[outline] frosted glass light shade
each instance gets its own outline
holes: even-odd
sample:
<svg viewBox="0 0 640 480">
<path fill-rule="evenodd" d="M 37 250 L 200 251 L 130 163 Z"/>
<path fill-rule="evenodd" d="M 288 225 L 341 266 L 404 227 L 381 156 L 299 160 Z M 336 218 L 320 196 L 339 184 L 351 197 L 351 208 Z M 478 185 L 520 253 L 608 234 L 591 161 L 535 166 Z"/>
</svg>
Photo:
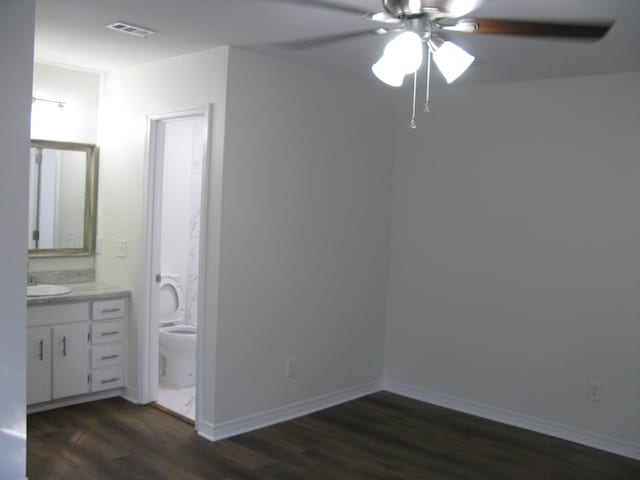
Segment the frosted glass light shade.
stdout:
<svg viewBox="0 0 640 480">
<path fill-rule="evenodd" d="M 447 83 L 451 83 L 459 77 L 471 64 L 476 59 L 460 47 L 451 42 L 445 41 L 433 54 L 433 60 L 447 81 Z"/>
<path fill-rule="evenodd" d="M 395 67 L 404 74 L 414 73 L 422 64 L 423 56 L 423 45 L 420 36 L 414 32 L 403 32 L 388 43 L 384 51 L 384 57 L 388 58 Z"/>
<path fill-rule="evenodd" d="M 372 67 L 372 71 L 379 80 L 390 86 L 397 87 L 402 86 L 405 74 L 397 69 L 397 68 L 385 54 Z"/>
</svg>

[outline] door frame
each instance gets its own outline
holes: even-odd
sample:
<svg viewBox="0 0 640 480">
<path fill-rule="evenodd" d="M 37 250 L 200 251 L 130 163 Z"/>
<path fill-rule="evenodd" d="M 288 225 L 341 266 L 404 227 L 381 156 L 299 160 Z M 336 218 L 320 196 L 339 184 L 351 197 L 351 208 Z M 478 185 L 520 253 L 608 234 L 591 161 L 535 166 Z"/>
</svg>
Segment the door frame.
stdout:
<svg viewBox="0 0 640 480">
<path fill-rule="evenodd" d="M 202 415 L 203 393 L 204 338 L 206 280 L 209 184 L 211 154 L 213 106 L 210 104 L 203 107 L 151 115 L 147 116 L 147 139 L 146 146 L 144 199 L 145 197 L 143 250 L 142 261 L 142 308 L 138 342 L 139 346 L 139 384 L 138 401 L 143 404 L 157 400 L 158 382 L 159 335 L 158 312 L 158 290 L 154 288 L 156 274 L 160 274 L 160 244 L 153 240 L 160 237 L 160 223 L 155 219 L 160 213 L 160 204 L 162 196 L 163 166 L 164 162 L 159 143 L 164 138 L 160 133 L 160 127 L 164 122 L 189 118 L 204 118 L 200 222 L 197 317 L 196 378 L 196 430 L 199 430 Z"/>
</svg>

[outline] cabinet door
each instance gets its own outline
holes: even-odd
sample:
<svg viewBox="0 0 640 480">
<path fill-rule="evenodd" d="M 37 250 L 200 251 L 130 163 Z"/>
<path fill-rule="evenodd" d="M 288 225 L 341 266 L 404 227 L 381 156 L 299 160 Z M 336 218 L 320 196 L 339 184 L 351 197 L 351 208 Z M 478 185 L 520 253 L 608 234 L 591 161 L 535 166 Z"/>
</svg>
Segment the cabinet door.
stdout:
<svg viewBox="0 0 640 480">
<path fill-rule="evenodd" d="M 53 399 L 87 393 L 89 390 L 88 367 L 89 360 L 88 355 L 88 324 L 70 324 L 53 327 Z"/>
<path fill-rule="evenodd" d="M 27 404 L 31 404 L 48 401 L 52 399 L 52 382 L 51 333 L 51 327 L 28 328 L 27 339 Z"/>
</svg>

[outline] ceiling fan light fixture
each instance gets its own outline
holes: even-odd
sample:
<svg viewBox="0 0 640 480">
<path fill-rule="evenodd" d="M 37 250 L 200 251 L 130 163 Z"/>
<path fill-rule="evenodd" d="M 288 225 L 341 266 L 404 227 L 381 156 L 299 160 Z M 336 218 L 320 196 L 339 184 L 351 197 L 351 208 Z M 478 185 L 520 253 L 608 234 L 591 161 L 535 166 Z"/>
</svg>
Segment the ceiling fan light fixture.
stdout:
<svg viewBox="0 0 640 480">
<path fill-rule="evenodd" d="M 434 62 L 449 84 L 456 80 L 473 62 L 475 58 L 459 46 L 446 40 L 441 46 L 434 48 L 434 43 L 430 44 L 433 51 L 433 58 Z"/>
<path fill-rule="evenodd" d="M 388 85 L 394 87 L 398 87 L 402 86 L 404 80 L 405 74 L 397 69 L 397 66 L 393 64 L 389 57 L 383 55 L 371 68 L 373 73 L 379 80 Z"/>
<path fill-rule="evenodd" d="M 419 35 L 414 32 L 403 32 L 390 41 L 385 48 L 383 56 L 389 59 L 389 63 L 393 64 L 396 68 L 404 74 L 414 73 L 421 66 L 423 57 L 423 47 L 422 40 Z"/>
</svg>

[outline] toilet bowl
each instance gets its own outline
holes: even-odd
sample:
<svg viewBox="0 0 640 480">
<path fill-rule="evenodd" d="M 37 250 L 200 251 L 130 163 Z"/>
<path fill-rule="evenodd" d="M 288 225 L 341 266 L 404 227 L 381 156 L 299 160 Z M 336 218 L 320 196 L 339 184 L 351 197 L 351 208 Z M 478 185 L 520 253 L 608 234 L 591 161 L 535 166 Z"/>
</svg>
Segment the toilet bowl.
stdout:
<svg viewBox="0 0 640 480">
<path fill-rule="evenodd" d="M 195 373 L 196 359 L 195 355 L 196 347 L 196 327 L 188 325 L 174 325 L 160 328 L 160 355 L 165 358 L 161 363 L 161 382 L 167 384 L 181 387 L 195 385 Z"/>
<path fill-rule="evenodd" d="M 160 286 L 159 351 L 160 355 L 159 370 L 161 383 L 181 387 L 195 385 L 196 349 L 196 327 L 184 324 L 185 303 L 183 289 L 176 276 L 166 275 L 161 278 Z"/>
</svg>

